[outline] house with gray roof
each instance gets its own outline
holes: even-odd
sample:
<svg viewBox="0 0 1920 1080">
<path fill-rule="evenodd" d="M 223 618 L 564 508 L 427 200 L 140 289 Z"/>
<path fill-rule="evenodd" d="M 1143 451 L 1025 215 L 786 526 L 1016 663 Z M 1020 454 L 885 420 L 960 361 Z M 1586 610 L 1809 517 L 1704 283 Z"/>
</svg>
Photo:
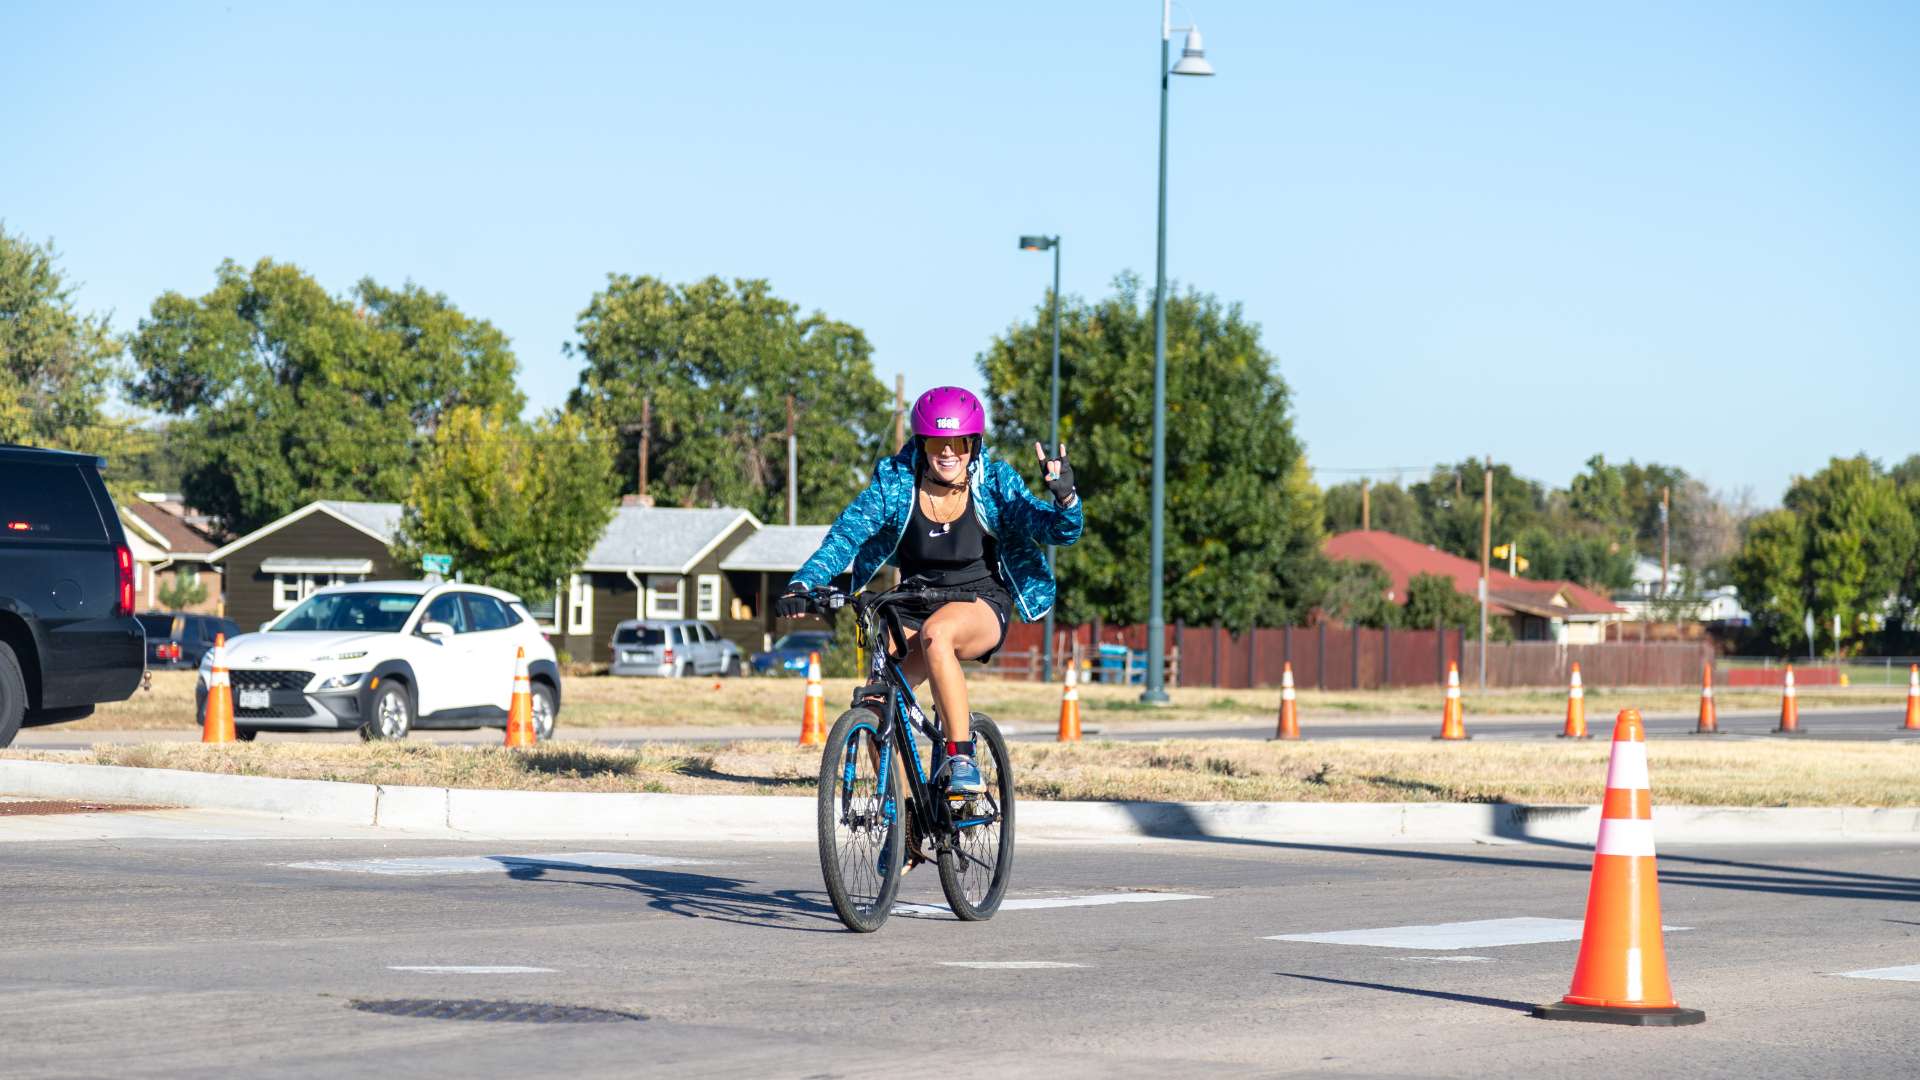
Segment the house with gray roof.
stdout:
<svg viewBox="0 0 1920 1080">
<path fill-rule="evenodd" d="M 619 622 L 631 619 L 700 619 L 748 651 L 762 647 L 754 596 L 737 593 L 719 565 L 763 526 L 752 514 L 740 508 L 673 508 L 624 505 L 618 508 L 577 574 L 570 575 L 553 615 L 552 630 L 556 643 L 576 660 L 611 661 L 611 642 Z"/>
<path fill-rule="evenodd" d="M 297 604 L 316 589 L 338 583 L 372 579 L 414 577 L 413 571 L 396 566 L 388 550 L 400 523 L 400 504 L 319 499 L 204 554 L 204 563 L 219 567 L 224 587 L 222 611 L 249 631 Z"/>
<path fill-rule="evenodd" d="M 759 635 L 753 648 L 767 648 L 773 639 L 792 629 L 818 629 L 821 624 L 816 620 L 778 620 L 773 612 L 771 600 L 783 591 L 791 577 L 821 545 L 830 529 L 828 525 L 764 526 L 718 564 L 735 595 L 752 598 L 745 606 L 756 614 Z M 833 583 L 843 589 L 850 588 L 849 568 L 843 568 Z"/>
</svg>

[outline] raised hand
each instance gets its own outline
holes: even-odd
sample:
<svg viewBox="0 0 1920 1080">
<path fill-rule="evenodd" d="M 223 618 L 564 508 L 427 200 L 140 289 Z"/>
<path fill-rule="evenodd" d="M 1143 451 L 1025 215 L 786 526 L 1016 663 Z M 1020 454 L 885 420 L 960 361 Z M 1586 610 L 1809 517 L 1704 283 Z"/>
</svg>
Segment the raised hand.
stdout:
<svg viewBox="0 0 1920 1080">
<path fill-rule="evenodd" d="M 1046 455 L 1043 444 L 1036 442 L 1034 446 L 1036 457 L 1042 469 L 1043 480 L 1057 504 L 1065 505 L 1075 496 L 1075 483 L 1073 471 L 1067 459 L 1067 451 L 1064 443 L 1059 444 L 1057 457 L 1050 459 Z"/>
</svg>

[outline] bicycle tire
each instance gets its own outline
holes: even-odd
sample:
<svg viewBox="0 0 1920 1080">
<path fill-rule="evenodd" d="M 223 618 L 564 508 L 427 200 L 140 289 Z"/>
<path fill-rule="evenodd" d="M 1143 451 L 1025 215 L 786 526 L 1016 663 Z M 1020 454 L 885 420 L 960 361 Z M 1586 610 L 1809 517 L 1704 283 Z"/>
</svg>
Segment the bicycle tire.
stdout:
<svg viewBox="0 0 1920 1080">
<path fill-rule="evenodd" d="M 832 727 L 823 749 L 819 781 L 817 821 L 820 861 L 827 892 L 836 915 L 851 930 L 862 933 L 877 931 L 887 920 L 899 888 L 904 854 L 904 800 L 900 798 L 900 779 L 897 768 L 887 770 L 889 791 L 880 792 L 867 748 L 878 745 L 881 720 L 869 709 L 854 709 L 842 714 Z M 849 763 L 855 777 L 848 814 L 856 821 L 843 820 L 841 803 Z M 896 808 L 892 825 L 877 827 L 882 807 L 889 798 Z"/>
<path fill-rule="evenodd" d="M 983 713 L 973 713 L 971 720 L 976 762 L 988 787 L 987 796 L 997 810 L 993 822 L 961 828 L 954 847 L 939 852 L 937 861 L 941 885 L 953 913 L 962 921 L 984 921 L 997 912 L 1011 879 L 1015 831 L 1015 783 L 1006 741 L 994 721 Z"/>
</svg>

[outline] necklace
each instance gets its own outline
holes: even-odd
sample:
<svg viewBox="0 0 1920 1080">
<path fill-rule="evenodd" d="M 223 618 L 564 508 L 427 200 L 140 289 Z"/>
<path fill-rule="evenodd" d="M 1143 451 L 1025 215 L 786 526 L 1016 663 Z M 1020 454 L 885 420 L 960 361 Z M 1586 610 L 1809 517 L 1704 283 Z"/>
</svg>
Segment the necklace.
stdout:
<svg viewBox="0 0 1920 1080">
<path fill-rule="evenodd" d="M 965 489 L 961 488 L 958 493 L 961 501 L 958 508 L 950 507 L 955 497 L 951 494 L 944 497 L 945 503 L 937 503 L 934 494 L 922 490 L 919 494 L 923 500 L 922 513 L 937 527 L 929 532 L 929 536 L 943 536 L 949 533 L 952 525 L 965 511 Z M 941 517 L 947 513 L 951 513 L 950 517 Z"/>
</svg>

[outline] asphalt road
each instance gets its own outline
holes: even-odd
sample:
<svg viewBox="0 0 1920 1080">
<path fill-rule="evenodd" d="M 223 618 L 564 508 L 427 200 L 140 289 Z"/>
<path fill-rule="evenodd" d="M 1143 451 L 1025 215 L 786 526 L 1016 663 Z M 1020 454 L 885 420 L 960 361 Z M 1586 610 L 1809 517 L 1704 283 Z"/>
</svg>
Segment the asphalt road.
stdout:
<svg viewBox="0 0 1920 1080">
<path fill-rule="evenodd" d="M 1294 1075 L 1533 1077 L 1798 1076 L 1911 1077 L 1920 1071 L 1912 1030 L 1920 983 L 1844 977 L 1839 973 L 1920 963 L 1920 848 L 1698 848 L 1661 854 L 1667 938 L 1676 996 L 1709 1016 L 1702 1027 L 1652 1030 L 1535 1021 L 1524 1009 L 1565 993 L 1578 946 L 1569 940 L 1447 949 L 1441 941 L 1400 948 L 1270 939 L 1282 935 L 1493 919 L 1580 919 L 1589 875 L 1585 849 L 1542 845 L 1378 848 L 1197 841 L 1087 847 L 1024 845 L 1017 864 L 1016 899 L 1184 894 L 1196 898 L 1007 910 L 986 924 L 960 924 L 939 910 L 898 916 L 871 937 L 844 932 L 825 906 L 811 846 L 646 845 L 593 854 L 565 841 L 507 846 L 369 839 L 208 840 L 220 829 L 173 811 L 167 839 L 37 840 L 33 819 L 0 817 L 10 928 L 0 967 L 0 1043 L 7 1077 L 654 1075 L 817 1077 L 971 1073 L 1000 1077 Z M 368 1015 L 353 1001 L 477 999 L 605 1009 L 647 1017 L 606 1023 L 508 1023 Z M 908 877 L 903 900 L 938 905 L 937 879 L 925 869 Z M 470 873 L 437 863 L 354 865 L 360 860 L 452 856 Z M 472 966 L 534 970 L 461 972 L 417 969 Z M 953 962 L 1055 966 L 958 968 Z"/>
<path fill-rule="evenodd" d="M 1722 712 L 1718 724 L 1727 738 L 1779 738 L 1886 741 L 1920 739 L 1920 732 L 1903 731 L 1903 706 L 1803 711 L 1798 736 L 1774 735 L 1778 711 Z M 1092 708 L 1083 713 L 1083 734 L 1088 737 L 1138 741 L 1171 737 L 1268 739 L 1274 732 L 1273 721 L 1229 723 L 1154 723 L 1130 712 L 1119 722 Z M 647 742 L 704 742 L 740 739 L 785 739 L 797 736 L 798 722 L 789 727 L 744 726 L 734 727 L 571 728 L 562 712 L 559 738 L 621 746 Z M 1427 740 L 1439 731 L 1438 710 L 1431 716 L 1364 717 L 1303 715 L 1300 723 L 1307 739 L 1370 738 Z M 98 743 L 132 743 L 199 740 L 198 729 L 82 730 L 57 725 L 23 730 L 14 743 L 19 748 L 80 751 Z M 1476 716 L 1469 710 L 1465 722 L 1474 740 L 1553 739 L 1563 730 L 1564 716 Z M 1695 737 L 1696 714 L 1654 713 L 1645 716 L 1649 737 Z M 1040 718 L 1000 718 L 1015 740 L 1052 742 L 1058 729 L 1054 717 Z M 497 744 L 502 737 L 498 729 L 468 731 L 416 731 L 413 739 L 459 744 Z M 358 742 L 352 732 L 261 734 L 263 740 Z M 1589 732 L 1596 738 L 1606 739 L 1611 733 L 1612 716 L 1589 715 Z"/>
</svg>

